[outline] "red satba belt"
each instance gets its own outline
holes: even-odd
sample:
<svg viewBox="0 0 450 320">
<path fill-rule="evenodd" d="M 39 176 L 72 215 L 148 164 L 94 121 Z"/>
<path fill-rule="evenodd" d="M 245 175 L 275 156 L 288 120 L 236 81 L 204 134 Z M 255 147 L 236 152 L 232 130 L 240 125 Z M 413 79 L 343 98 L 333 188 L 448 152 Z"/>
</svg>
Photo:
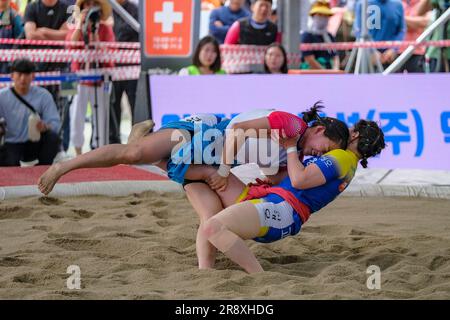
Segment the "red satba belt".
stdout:
<svg viewBox="0 0 450 320">
<path fill-rule="evenodd" d="M 245 201 L 264 197 L 270 194 L 275 194 L 279 196 L 289 203 L 298 214 L 303 224 L 309 219 L 310 215 L 310 208 L 300 201 L 289 191 L 279 187 L 273 187 L 267 184 L 262 184 L 260 185 L 255 185 L 249 186 L 248 195 L 241 201 Z"/>
</svg>

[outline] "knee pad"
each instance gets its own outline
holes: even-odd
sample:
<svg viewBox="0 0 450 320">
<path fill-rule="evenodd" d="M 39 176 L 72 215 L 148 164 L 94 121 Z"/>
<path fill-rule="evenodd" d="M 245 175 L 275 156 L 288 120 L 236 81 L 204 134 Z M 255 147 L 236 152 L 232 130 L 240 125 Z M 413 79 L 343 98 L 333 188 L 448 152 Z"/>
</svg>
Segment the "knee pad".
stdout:
<svg viewBox="0 0 450 320">
<path fill-rule="evenodd" d="M 206 228 L 207 239 L 218 249 L 222 252 L 227 252 L 240 238 L 235 234 L 229 230 L 217 219 L 211 218 L 213 219 L 208 220 Z"/>
</svg>

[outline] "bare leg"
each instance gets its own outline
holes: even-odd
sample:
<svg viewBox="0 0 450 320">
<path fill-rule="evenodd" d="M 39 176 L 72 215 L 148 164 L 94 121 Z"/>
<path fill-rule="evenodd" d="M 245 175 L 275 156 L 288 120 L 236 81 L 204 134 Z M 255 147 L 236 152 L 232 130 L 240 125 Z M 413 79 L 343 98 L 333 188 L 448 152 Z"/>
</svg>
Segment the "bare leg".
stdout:
<svg viewBox="0 0 450 320">
<path fill-rule="evenodd" d="M 225 208 L 236 203 L 236 201 L 243 191 L 246 185 L 231 173 L 228 179 L 228 186 L 226 190 L 222 192 L 217 192 Z M 186 173 L 185 178 L 191 180 L 200 180 L 207 181 L 210 176 L 216 172 L 217 168 L 207 165 L 191 165 Z"/>
<path fill-rule="evenodd" d="M 208 185 L 204 183 L 192 183 L 185 186 L 185 189 L 187 197 L 200 218 L 200 225 L 197 233 L 196 242 L 196 249 L 199 269 L 210 269 L 214 267 L 216 253 L 216 249 L 208 240 L 205 236 L 205 232 L 203 231 L 205 222 L 214 215 L 223 210 L 222 204 L 216 193 L 210 189 Z"/>
<path fill-rule="evenodd" d="M 196 249 L 199 269 L 210 269 L 214 267 L 216 253 L 216 249 L 208 240 L 205 236 L 204 228 L 205 222 L 223 209 L 222 201 L 228 205 L 234 204 L 236 200 L 242 192 L 245 186 L 242 182 L 233 175 L 229 176 L 229 187 L 219 195 L 214 191 L 205 183 L 192 183 L 185 186 L 185 189 L 187 197 L 200 219 L 200 223 L 196 239 Z M 186 174 L 185 178 L 191 180 L 206 180 L 216 170 L 214 167 L 206 165 L 191 165 Z M 167 160 L 162 160 L 156 165 L 163 170 L 167 170 Z"/>
<path fill-rule="evenodd" d="M 233 175 L 230 175 L 228 188 L 223 193 L 219 194 L 214 191 L 205 183 L 192 183 L 185 186 L 185 189 L 188 199 L 200 218 L 200 225 L 197 234 L 196 245 L 199 269 L 213 268 L 215 263 L 216 249 L 208 240 L 205 236 L 204 228 L 205 222 L 223 209 L 222 202 L 229 206 L 235 203 L 237 199 L 242 192 L 245 186 L 242 182 Z M 192 180 L 206 180 L 216 169 L 213 167 L 205 165 L 192 165 L 188 170 L 186 174 L 186 178 Z"/>
<path fill-rule="evenodd" d="M 229 207 L 235 204 L 242 193 L 243 192 L 246 185 L 234 175 L 232 174 L 231 173 L 228 179 L 228 185 L 226 190 L 225 191 L 217 192 L 218 195 L 221 200 L 222 203 L 225 208 Z"/>
<path fill-rule="evenodd" d="M 258 213 L 256 208 L 251 202 L 244 202 L 232 206 L 225 209 L 207 221 L 203 230 L 207 239 L 219 250 L 249 273 L 261 272 L 263 270 L 255 256 L 250 250 L 244 240 L 257 237 L 260 229 L 260 223 Z"/>
<path fill-rule="evenodd" d="M 206 221 L 211 218 L 223 209 L 222 202 L 227 206 L 233 205 L 244 190 L 245 186 L 240 180 L 233 175 L 230 175 L 227 189 L 223 192 L 217 193 L 204 183 L 192 183 L 185 186 L 186 194 L 191 204 L 197 213 L 200 219 L 200 225 L 197 232 L 196 243 L 196 249 L 199 269 L 210 269 L 214 267 L 216 251 L 212 241 L 210 242 L 207 235 Z M 263 270 L 254 256 L 252 261 L 252 253 L 248 254 L 245 250 L 249 251 L 244 242 L 236 241 L 236 245 L 226 252 L 222 250 L 227 255 L 242 266 L 247 266 L 245 269 L 249 272 L 258 272 Z M 191 165 L 186 173 L 185 178 L 191 180 L 207 180 L 210 175 L 216 171 L 216 168 L 206 165 Z M 161 161 L 159 167 L 165 170 L 167 161 Z M 243 261 L 239 262 L 240 259 L 236 260 L 236 256 L 241 256 L 244 251 Z M 260 231 L 258 226 L 255 235 L 250 238 L 256 237 Z M 257 222 L 259 227 L 259 218 L 256 213 Z M 254 206 L 251 205 L 254 211 Z"/>
<path fill-rule="evenodd" d="M 179 141 L 171 141 L 172 133 L 175 129 L 169 129 L 156 132 L 139 140 L 135 143 L 128 145 L 121 145 L 117 144 L 104 146 L 77 157 L 67 162 L 61 162 L 53 165 L 38 179 L 38 186 L 41 192 L 46 195 L 50 193 L 57 181 L 65 174 L 73 170 L 81 168 L 88 168 L 111 167 L 120 164 L 134 164 L 153 163 L 169 157 L 173 148 L 179 145 Z"/>
</svg>

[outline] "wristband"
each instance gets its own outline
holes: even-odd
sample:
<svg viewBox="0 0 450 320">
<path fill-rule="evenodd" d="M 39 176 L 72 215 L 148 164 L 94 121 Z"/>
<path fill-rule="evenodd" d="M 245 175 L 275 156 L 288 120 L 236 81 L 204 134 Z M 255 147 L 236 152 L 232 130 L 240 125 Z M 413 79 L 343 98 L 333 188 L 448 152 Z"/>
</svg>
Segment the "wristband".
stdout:
<svg viewBox="0 0 450 320">
<path fill-rule="evenodd" d="M 288 153 L 286 154 L 295 153 L 297 154 L 298 152 L 297 147 L 290 147 L 288 148 L 287 148 L 286 152 Z"/>
<path fill-rule="evenodd" d="M 229 176 L 231 168 L 230 166 L 225 164 L 221 164 L 218 169 L 217 172 L 221 177 L 227 178 Z"/>
</svg>

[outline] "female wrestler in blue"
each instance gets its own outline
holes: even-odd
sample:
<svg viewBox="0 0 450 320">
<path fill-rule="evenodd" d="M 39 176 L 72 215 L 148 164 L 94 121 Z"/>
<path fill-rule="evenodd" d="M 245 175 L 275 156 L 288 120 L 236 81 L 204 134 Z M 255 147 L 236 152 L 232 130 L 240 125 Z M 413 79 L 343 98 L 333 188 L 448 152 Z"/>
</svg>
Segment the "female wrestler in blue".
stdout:
<svg viewBox="0 0 450 320">
<path fill-rule="evenodd" d="M 250 239 L 260 242 L 272 242 L 298 233 L 311 214 L 319 210 L 335 199 L 348 186 L 354 175 L 360 160 L 363 167 L 367 167 L 367 158 L 380 154 L 385 145 L 383 132 L 375 122 L 371 121 L 360 120 L 350 131 L 350 136 L 347 150 L 339 149 L 333 150 L 320 157 L 313 157 L 301 163 L 297 155 L 296 138 L 288 138 L 282 142 L 288 153 L 288 176 L 279 185 L 273 186 L 261 184 L 247 187 L 234 176 L 230 176 L 228 189 L 224 192 L 220 192 L 215 196 L 208 192 L 206 184 L 197 184 L 187 191 L 188 197 L 195 209 L 218 207 L 222 205 L 227 208 L 216 214 L 211 216 L 200 229 L 196 240 L 207 240 L 210 244 L 209 248 L 205 243 L 197 244 L 197 252 L 200 268 L 212 268 L 215 260 L 215 247 L 249 273 L 264 271 L 261 266 L 243 240 Z M 215 170 L 203 168 L 205 170 Z"/>
<path fill-rule="evenodd" d="M 111 167 L 120 164 L 155 164 L 168 171 L 169 177 L 176 182 L 183 183 L 185 178 L 193 180 L 199 179 L 199 175 L 186 176 L 186 172 L 194 158 L 194 154 L 187 152 L 188 162 L 174 163 L 173 154 L 181 150 L 195 150 L 195 142 L 200 140 L 200 149 L 204 150 L 212 142 L 202 138 L 202 135 L 210 129 L 214 129 L 222 135 L 230 125 L 232 129 L 241 127 L 252 128 L 257 132 L 261 129 L 267 129 L 274 132 L 281 132 L 281 137 L 288 137 L 297 136 L 299 146 L 305 155 L 323 153 L 341 146 L 345 139 L 331 139 L 327 132 L 336 127 L 343 128 L 345 124 L 335 119 L 333 123 L 327 123 L 327 127 L 320 125 L 308 127 L 306 123 L 317 115 L 318 108 L 314 108 L 310 111 L 305 113 L 305 120 L 283 111 L 265 110 L 263 114 L 251 112 L 244 113 L 230 121 L 217 118 L 213 115 L 202 115 L 198 117 L 192 117 L 165 125 L 157 132 L 141 137 L 141 133 L 131 132 L 132 140 L 126 145 L 107 145 L 84 154 L 68 161 L 54 164 L 39 178 L 38 185 L 40 191 L 46 195 L 49 194 L 60 177 L 75 169 L 86 168 Z M 227 177 L 219 176 L 217 168 L 209 178 L 217 180 L 209 182 L 216 188 L 226 188 Z M 200 157 L 200 163 L 205 163 L 205 159 Z M 201 137 L 200 139 L 194 139 L 198 133 Z M 194 128 L 200 128 L 199 133 Z"/>
</svg>

